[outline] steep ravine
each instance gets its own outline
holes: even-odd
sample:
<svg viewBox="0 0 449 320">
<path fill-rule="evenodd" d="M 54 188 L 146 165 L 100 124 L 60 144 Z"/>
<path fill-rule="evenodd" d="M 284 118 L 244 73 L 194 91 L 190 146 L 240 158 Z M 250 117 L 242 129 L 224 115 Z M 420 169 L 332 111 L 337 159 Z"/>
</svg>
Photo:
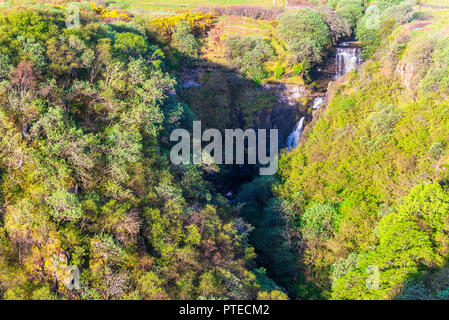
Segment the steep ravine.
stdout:
<svg viewBox="0 0 449 320">
<path fill-rule="evenodd" d="M 330 84 L 361 64 L 361 49 L 353 42 L 341 42 L 331 50 L 324 62 L 314 67 L 310 73 L 313 85 L 307 88 L 299 84 L 267 83 L 260 86 L 257 90 L 274 98 L 274 105 L 270 108 L 265 108 L 258 113 L 256 121 L 252 124 L 246 123 L 242 119 L 242 111 L 236 109 L 239 125 L 242 129 L 251 127 L 257 129 L 278 129 L 278 143 L 279 149 L 293 149 L 300 143 L 303 132 L 308 130 L 314 119 L 319 113 L 321 108 L 327 103 L 328 88 Z M 206 178 L 210 181 L 214 190 L 230 199 L 234 199 L 242 184 L 250 182 L 257 174 L 256 167 L 249 165 L 224 165 L 221 174 L 206 174 Z M 192 66 L 180 74 L 180 86 L 182 91 L 191 90 L 208 90 L 203 82 L 204 74 L 216 71 L 232 75 L 234 71 L 221 68 L 217 65 L 204 67 L 208 64 L 204 62 Z M 305 105 L 301 104 L 299 100 L 303 99 L 311 101 Z"/>
</svg>

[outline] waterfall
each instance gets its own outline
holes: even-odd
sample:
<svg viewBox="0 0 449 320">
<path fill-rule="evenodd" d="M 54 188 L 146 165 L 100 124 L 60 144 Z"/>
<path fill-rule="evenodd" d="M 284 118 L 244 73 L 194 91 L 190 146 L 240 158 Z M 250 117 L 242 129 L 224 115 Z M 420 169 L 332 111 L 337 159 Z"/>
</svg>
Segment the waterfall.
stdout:
<svg viewBox="0 0 449 320">
<path fill-rule="evenodd" d="M 337 47 L 336 58 L 336 78 L 340 77 L 344 75 L 352 70 L 356 69 L 361 63 L 361 48 L 353 46 L 351 42 L 343 42 Z"/>
<path fill-rule="evenodd" d="M 293 132 L 288 136 L 286 145 L 289 151 L 290 150 L 291 150 L 297 146 L 301 137 L 304 127 L 304 125 L 305 117 L 302 117 L 297 123 L 295 128 Z"/>
<path fill-rule="evenodd" d="M 312 108 L 312 109 L 316 110 L 320 108 L 324 101 L 325 97 L 318 97 L 316 98 L 315 99 L 313 103 Z"/>
<path fill-rule="evenodd" d="M 357 47 L 353 42 L 341 42 L 336 48 L 336 54 L 335 67 L 335 73 L 334 78 L 336 79 L 355 69 L 360 66 L 362 62 L 361 55 L 361 48 Z M 296 124 L 295 128 L 290 134 L 287 139 L 286 146 L 289 151 L 296 147 L 298 145 L 305 126 L 305 117 L 302 117 Z M 317 110 L 324 104 L 325 96 L 315 97 L 312 107 L 313 110 Z"/>
</svg>

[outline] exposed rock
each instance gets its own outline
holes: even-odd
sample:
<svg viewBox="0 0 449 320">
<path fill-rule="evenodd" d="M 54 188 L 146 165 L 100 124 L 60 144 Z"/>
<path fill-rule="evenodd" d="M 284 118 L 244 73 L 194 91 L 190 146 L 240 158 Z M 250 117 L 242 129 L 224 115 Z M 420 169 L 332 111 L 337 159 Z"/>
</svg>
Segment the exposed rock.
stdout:
<svg viewBox="0 0 449 320">
<path fill-rule="evenodd" d="M 417 71 L 414 69 L 416 69 L 413 63 L 409 62 L 407 59 L 403 59 L 402 61 L 397 64 L 395 71 L 399 77 L 401 81 L 403 87 L 407 90 L 411 90 L 415 87 L 416 83 L 416 75 Z"/>
<path fill-rule="evenodd" d="M 262 84 L 262 90 L 271 92 L 278 97 L 278 103 L 290 106 L 298 106 L 298 100 L 306 96 L 308 92 L 305 87 L 298 85 L 294 85 L 278 83 L 273 84 L 267 83 L 269 84 Z"/>
</svg>

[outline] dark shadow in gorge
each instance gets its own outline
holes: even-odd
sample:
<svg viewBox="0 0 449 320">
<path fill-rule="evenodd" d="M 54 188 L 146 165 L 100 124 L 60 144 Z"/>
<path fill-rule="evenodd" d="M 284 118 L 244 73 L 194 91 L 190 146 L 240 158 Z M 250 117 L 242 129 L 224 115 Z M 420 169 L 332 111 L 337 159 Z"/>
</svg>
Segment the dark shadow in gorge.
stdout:
<svg viewBox="0 0 449 320">
<path fill-rule="evenodd" d="M 245 128 L 279 129 L 279 147 L 284 147 L 289 133 L 301 117 L 306 117 L 306 123 L 310 122 L 312 116 L 308 111 L 308 105 L 299 105 L 298 100 L 302 97 L 324 96 L 330 81 L 334 80 L 336 72 L 336 49 L 334 48 L 321 64 L 314 66 L 310 73 L 315 91 L 311 93 L 300 87 L 281 84 L 267 84 L 261 86 L 244 78 L 235 70 L 200 59 L 180 69 L 179 95 L 190 107 L 202 122 L 203 130 L 210 128 L 226 129 Z M 244 166 L 233 165 L 229 166 L 221 166 L 221 174 L 205 173 L 205 177 L 212 185 L 212 190 L 227 196 L 234 203 L 240 203 L 244 205 L 241 211 L 241 216 L 254 227 L 249 239 L 256 252 L 258 266 L 266 268 L 268 276 L 284 287 L 291 298 L 321 297 L 319 289 L 304 279 L 301 255 L 303 244 L 295 221 L 289 221 L 288 213 L 284 210 L 282 201 L 274 197 L 272 189 L 279 182 L 276 177 L 258 177 L 257 166 L 242 165 Z"/>
<path fill-rule="evenodd" d="M 179 81 L 177 94 L 181 101 L 185 102 L 194 113 L 196 119 L 202 121 L 202 131 L 211 128 L 216 128 L 223 132 L 226 129 L 245 129 L 249 128 L 260 129 L 279 129 L 279 146 L 284 147 L 288 135 L 299 119 L 307 114 L 307 106 L 300 105 L 295 98 L 289 97 L 291 87 L 270 85 L 262 86 L 246 79 L 237 72 L 224 66 L 212 63 L 202 59 L 188 63 L 184 63 L 178 70 Z M 285 291 L 282 287 L 292 283 L 298 272 L 296 264 L 297 259 L 281 233 L 285 228 L 282 219 L 277 210 L 271 211 L 265 208 L 273 195 L 271 190 L 272 184 L 277 183 L 275 176 L 265 177 L 259 177 L 258 165 L 221 165 L 219 174 L 204 171 L 204 177 L 210 184 L 210 189 L 215 192 L 227 197 L 230 203 L 235 204 L 241 202 L 244 206 L 240 211 L 242 217 L 254 227 L 249 240 L 257 255 L 257 267 L 265 267 L 268 276 L 281 286 L 279 290 Z M 249 203 L 251 199 L 237 198 L 242 186 L 250 186 L 253 180 L 260 184 L 260 190 L 255 190 L 254 196 L 262 196 L 257 203 Z M 187 129 L 192 129 L 192 123 L 185 123 L 181 125 Z M 168 141 L 170 132 L 166 131 L 164 140 Z M 288 294 L 292 297 L 296 296 L 292 291 L 287 289 Z M 178 57 L 181 61 L 187 58 L 177 53 Z M 168 150 L 171 145 L 167 142 L 164 147 Z M 294 94 L 302 89 L 292 89 Z"/>
<path fill-rule="evenodd" d="M 298 101 L 299 96 L 307 94 L 301 86 L 274 84 L 260 85 L 246 79 L 235 70 L 203 59 L 199 59 L 184 65 L 180 68 L 179 75 L 180 80 L 178 94 L 196 115 L 197 120 L 201 120 L 202 131 L 211 128 L 216 128 L 223 132 L 227 129 L 278 129 L 278 148 L 284 148 L 288 136 L 298 120 L 303 116 L 307 115 L 307 106 L 301 105 Z M 213 183 L 214 189 L 224 195 L 232 193 L 229 198 L 233 199 L 238 192 L 241 185 L 250 181 L 258 174 L 258 165 L 221 165 L 221 174 L 206 174 L 206 178 Z"/>
<path fill-rule="evenodd" d="M 425 271 L 408 275 L 407 279 L 400 292 L 395 298 L 399 300 L 449 300 L 449 262 L 447 262 L 441 269 L 429 269 Z"/>
</svg>

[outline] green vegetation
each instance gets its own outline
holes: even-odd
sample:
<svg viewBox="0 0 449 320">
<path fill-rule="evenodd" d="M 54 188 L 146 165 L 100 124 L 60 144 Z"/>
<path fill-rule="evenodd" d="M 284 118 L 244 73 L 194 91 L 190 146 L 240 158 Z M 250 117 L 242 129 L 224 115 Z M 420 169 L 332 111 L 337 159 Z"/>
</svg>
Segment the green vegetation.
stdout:
<svg viewBox="0 0 449 320">
<path fill-rule="evenodd" d="M 181 299 L 205 298 L 250 299 L 262 298 L 286 299 L 282 289 L 266 276 L 263 269 L 256 268 L 254 250 L 247 240 L 251 228 L 240 218 L 237 210 L 229 206 L 220 195 L 212 194 L 203 178 L 200 166 L 172 167 L 167 158 L 169 147 L 166 135 L 173 129 L 187 124 L 193 118 L 190 109 L 175 96 L 175 79 L 166 71 L 169 66 L 158 43 L 153 40 L 153 27 L 145 21 L 102 23 L 90 8 L 81 8 L 82 24 L 79 29 L 65 29 L 65 9 L 50 9 L 3 9 L 0 21 L 1 64 L 0 85 L 0 242 L 0 295 L 6 299 Z M 174 28 L 172 44 L 183 56 L 195 57 L 196 43 L 188 24 L 182 22 Z M 70 291 L 64 286 L 70 265 L 77 265 L 81 271 L 81 290 Z"/>
<path fill-rule="evenodd" d="M 404 281 L 420 271 L 441 266 L 447 254 L 447 240 L 445 235 L 449 226 L 447 222 L 449 211 L 449 194 L 437 182 L 417 186 L 411 190 L 410 194 L 406 196 L 400 206 L 394 211 L 385 215 L 379 222 L 376 231 L 378 243 L 375 249 L 359 252 L 357 262 L 343 274 L 333 280 L 333 298 L 342 299 L 357 299 L 361 296 L 366 299 L 385 299 L 397 296 Z M 366 288 L 366 282 L 370 274 L 367 270 L 370 266 L 375 266 L 381 270 L 378 287 Z"/>
<path fill-rule="evenodd" d="M 192 33 L 192 29 L 189 23 L 182 21 L 175 26 L 174 31 L 172 37 L 172 46 L 176 49 L 182 54 L 187 57 L 192 58 L 198 58 L 198 45 L 197 41 Z"/>
<path fill-rule="evenodd" d="M 282 156 L 280 170 L 282 182 L 276 187 L 275 198 L 279 201 L 295 201 L 297 194 L 302 194 L 305 203 L 294 214 L 300 222 L 296 229 L 307 244 L 301 255 L 301 264 L 305 266 L 304 279 L 299 278 L 297 295 L 301 297 L 322 297 L 334 299 L 446 299 L 448 285 L 438 280 L 447 272 L 446 264 L 449 257 L 447 249 L 448 194 L 447 183 L 447 133 L 449 121 L 447 110 L 448 41 L 439 23 L 445 16 L 423 21 L 415 20 L 408 1 L 376 1 L 359 20 L 356 30 L 366 56 L 371 56 L 359 72 L 349 74 L 345 80 L 334 85 L 327 109 L 320 117 L 307 137 L 307 141 L 293 152 Z M 380 12 L 379 29 L 367 28 L 375 9 Z M 424 30 L 413 30 L 412 25 L 430 25 Z"/>
<path fill-rule="evenodd" d="M 285 13 L 278 18 L 278 24 L 277 29 L 281 37 L 284 39 L 289 50 L 288 65 L 293 66 L 300 63 L 308 69 L 314 64 L 322 60 L 322 56 L 326 54 L 329 46 L 335 44 L 342 38 L 347 38 L 352 34 L 348 20 L 334 13 L 326 7 L 322 7 L 317 10 L 313 9 L 304 9 L 293 12 Z"/>
<path fill-rule="evenodd" d="M 280 34 L 285 40 L 290 51 L 294 55 L 292 64 L 304 61 L 308 64 L 319 61 L 321 57 L 320 54 L 324 47 L 330 44 L 330 40 L 328 36 L 330 31 L 323 19 L 317 11 L 309 9 L 305 9 L 292 13 L 288 13 L 279 17 L 278 30 Z"/>
<path fill-rule="evenodd" d="M 0 7 L 0 295 L 1 299 L 446 299 L 449 295 L 449 138 L 449 38 L 447 34 L 448 11 L 414 9 L 414 0 L 333 0 L 307 8 L 288 11 L 268 10 L 273 1 L 218 1 L 208 3 L 208 7 L 234 4 L 266 6 L 262 9 L 241 7 L 194 10 L 201 2 L 194 0 L 157 6 L 170 14 L 134 14 L 141 5 L 133 0 L 118 8 L 105 4 L 80 4 L 80 28 L 66 28 L 66 6 L 9 3 Z M 278 175 L 249 179 L 225 199 L 221 178 L 235 179 L 228 168 L 209 164 L 179 165 L 171 164 L 169 135 L 175 128 L 191 129 L 193 119 L 201 119 L 203 128 L 261 127 L 262 118 L 268 122 L 282 101 L 270 90 L 288 84 L 303 87 L 306 101 L 317 95 L 308 72 L 327 57 L 333 46 L 354 36 L 362 48 L 365 64 L 330 85 L 325 107 L 314 113 L 313 126 L 306 127 L 302 144 L 290 152 L 281 152 Z M 80 268 L 80 289 L 70 290 L 66 285 L 72 265 Z"/>
<path fill-rule="evenodd" d="M 351 25 L 352 27 L 356 26 L 359 20 L 363 15 L 364 9 L 364 0 L 340 0 L 336 5 L 335 9 L 338 14 L 343 18 L 347 20 Z"/>
<path fill-rule="evenodd" d="M 206 1 L 202 0 L 168 0 L 153 2 L 147 2 L 139 0 L 127 0 L 123 1 L 112 1 L 110 2 L 112 6 L 116 5 L 120 7 L 135 9 L 143 9 L 147 11 L 147 13 L 160 14 L 164 14 L 182 11 L 185 11 L 202 7 L 207 6 L 213 7 L 222 6 L 249 5 L 254 6 L 269 7 L 273 7 L 273 0 L 210 0 Z M 276 0 L 276 5 L 280 7 L 285 6 L 285 2 Z"/>
<path fill-rule="evenodd" d="M 271 47 L 265 40 L 252 37 L 232 37 L 225 40 L 227 48 L 227 55 L 234 65 L 238 68 L 241 73 L 249 79 L 259 83 L 266 77 L 266 73 L 262 66 L 262 64 L 272 57 L 274 53 Z"/>
</svg>

